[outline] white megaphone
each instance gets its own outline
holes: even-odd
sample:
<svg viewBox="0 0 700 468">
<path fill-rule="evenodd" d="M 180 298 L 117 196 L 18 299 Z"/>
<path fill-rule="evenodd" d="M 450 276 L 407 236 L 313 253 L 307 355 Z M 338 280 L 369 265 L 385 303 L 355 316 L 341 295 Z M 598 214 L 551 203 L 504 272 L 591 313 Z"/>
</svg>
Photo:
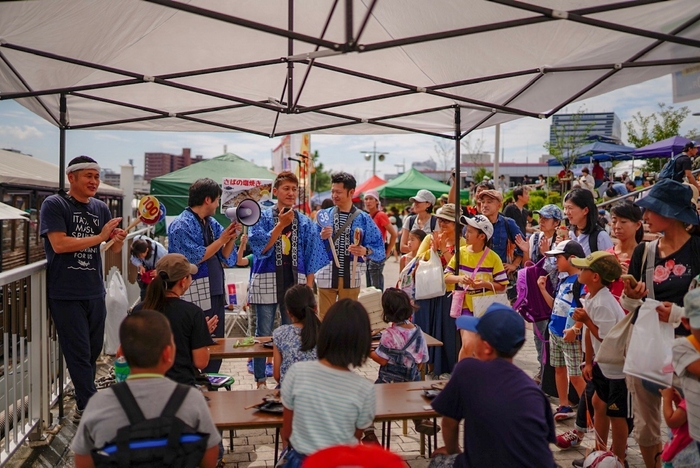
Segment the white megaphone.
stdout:
<svg viewBox="0 0 700 468">
<path fill-rule="evenodd" d="M 251 226 L 257 223 L 261 215 L 261 207 L 255 200 L 248 198 L 240 202 L 237 207 L 230 207 L 225 210 L 225 216 L 233 222 L 237 222 L 245 226 Z"/>
</svg>

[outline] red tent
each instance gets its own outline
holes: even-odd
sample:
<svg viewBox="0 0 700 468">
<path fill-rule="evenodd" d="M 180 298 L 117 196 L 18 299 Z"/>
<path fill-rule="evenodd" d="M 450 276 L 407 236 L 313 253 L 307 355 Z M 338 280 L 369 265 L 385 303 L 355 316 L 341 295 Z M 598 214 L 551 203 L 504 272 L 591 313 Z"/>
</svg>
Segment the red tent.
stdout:
<svg viewBox="0 0 700 468">
<path fill-rule="evenodd" d="M 355 197 L 353 198 L 353 202 L 357 202 L 360 201 L 360 195 L 366 191 L 373 189 L 382 185 L 386 184 L 386 181 L 379 177 L 374 174 L 372 177 L 358 186 L 355 190 Z"/>
</svg>

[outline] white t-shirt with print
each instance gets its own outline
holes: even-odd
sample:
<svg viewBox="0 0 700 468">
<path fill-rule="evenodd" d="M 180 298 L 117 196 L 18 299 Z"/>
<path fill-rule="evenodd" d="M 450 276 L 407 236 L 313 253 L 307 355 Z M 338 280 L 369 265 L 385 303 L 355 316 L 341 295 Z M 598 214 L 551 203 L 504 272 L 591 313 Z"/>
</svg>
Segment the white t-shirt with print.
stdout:
<svg viewBox="0 0 700 468">
<path fill-rule="evenodd" d="M 590 293 L 586 296 L 585 309 L 592 322 L 598 327 L 598 334 L 601 340 L 605 338 L 613 327 L 624 318 L 625 314 L 623 309 L 607 287 L 603 287 L 594 297 L 590 297 Z M 623 371 L 623 365 L 617 365 L 598 363 L 603 374 L 610 379 L 622 379 L 626 377 Z M 595 354 L 598 354 L 601 343 L 593 334 L 591 338 Z"/>
</svg>

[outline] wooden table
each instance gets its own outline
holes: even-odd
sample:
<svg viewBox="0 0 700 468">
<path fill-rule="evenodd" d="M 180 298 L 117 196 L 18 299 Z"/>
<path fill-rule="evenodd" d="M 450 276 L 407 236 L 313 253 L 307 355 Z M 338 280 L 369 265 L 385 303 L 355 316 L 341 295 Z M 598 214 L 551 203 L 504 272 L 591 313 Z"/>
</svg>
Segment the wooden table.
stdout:
<svg viewBox="0 0 700 468">
<path fill-rule="evenodd" d="M 259 411 L 254 408 L 245 410 L 245 408 L 262 402 L 264 397 L 274 391 L 269 389 L 243 390 L 229 392 L 204 392 L 215 425 L 220 430 L 232 430 L 271 428 L 276 428 L 275 443 L 275 461 L 277 461 L 279 433 L 283 421 L 282 414 L 276 414 Z M 382 444 L 390 449 L 390 424 L 384 424 L 392 421 L 405 419 L 432 418 L 435 425 L 438 414 L 432 408 L 426 410 L 430 403 L 418 389 L 429 388 L 428 384 L 424 382 L 409 382 L 405 383 L 383 384 L 375 384 L 376 405 L 375 420 L 383 424 Z M 437 447 L 437 430 L 433 440 Z M 232 435 L 229 442 L 232 449 Z M 424 437 L 421 433 L 421 442 Z"/>
<path fill-rule="evenodd" d="M 234 345 L 244 338 L 219 338 L 214 340 L 218 343 L 209 347 L 210 351 L 210 359 L 220 359 L 272 357 L 274 349 L 263 346 L 263 343 L 271 341 L 272 337 L 256 337 L 257 342 L 250 346 L 243 346 L 235 347 Z M 444 346 L 442 342 L 427 334 L 423 333 L 426 343 L 428 347 L 439 347 Z M 378 339 L 372 342 L 375 348 L 378 344 Z"/>
</svg>

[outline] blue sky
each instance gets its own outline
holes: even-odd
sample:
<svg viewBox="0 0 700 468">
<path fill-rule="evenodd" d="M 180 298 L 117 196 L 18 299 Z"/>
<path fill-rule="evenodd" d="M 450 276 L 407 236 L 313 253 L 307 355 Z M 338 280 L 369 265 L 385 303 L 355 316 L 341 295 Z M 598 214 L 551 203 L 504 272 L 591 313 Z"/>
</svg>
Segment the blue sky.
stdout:
<svg viewBox="0 0 700 468">
<path fill-rule="evenodd" d="M 209 158 L 221 155 L 226 144 L 229 151 L 263 166 L 270 167 L 271 150 L 279 144 L 280 138 L 271 139 L 252 135 L 233 133 L 193 133 L 78 130 L 67 132 L 67 160 L 82 154 L 93 156 L 102 166 L 118 171 L 120 166 L 133 159 L 136 174 L 143 174 L 144 152 L 167 152 L 179 154 L 183 147 L 192 148 L 192 154 Z M 431 158 L 439 160 L 435 150 L 435 139 L 429 136 L 415 135 L 379 135 L 365 136 L 311 135 L 312 150 L 318 150 L 325 167 L 335 170 L 344 170 L 353 173 L 360 183 L 371 176 L 372 162 L 364 162 L 362 151 L 371 149 L 376 141 L 377 150 L 389 153 L 383 163 L 377 162 L 377 175 L 396 173 L 395 164 L 406 164 L 407 169 L 413 161 L 423 161 Z M 0 101 L 0 148 L 10 148 L 58 164 L 58 129 L 12 101 Z M 564 112 L 575 112 L 584 107 L 587 112 L 616 112 L 623 122 L 628 121 L 638 111 L 647 114 L 657 111 L 659 101 L 672 106 L 672 92 L 671 75 L 663 77 L 570 105 Z M 544 152 L 543 143 L 548 140 L 550 120 L 538 120 L 525 118 L 502 125 L 501 138 L 506 162 L 537 161 Z M 474 132 L 471 136 L 472 145 L 477 139 L 484 139 L 483 151 L 494 151 L 494 130 L 490 128 Z M 682 125 L 682 134 L 694 128 L 700 129 L 700 117 L 690 115 Z M 678 103 L 675 107 L 688 106 L 692 112 L 700 112 L 700 100 Z M 623 127 L 623 141 L 626 141 L 626 133 Z"/>
</svg>

